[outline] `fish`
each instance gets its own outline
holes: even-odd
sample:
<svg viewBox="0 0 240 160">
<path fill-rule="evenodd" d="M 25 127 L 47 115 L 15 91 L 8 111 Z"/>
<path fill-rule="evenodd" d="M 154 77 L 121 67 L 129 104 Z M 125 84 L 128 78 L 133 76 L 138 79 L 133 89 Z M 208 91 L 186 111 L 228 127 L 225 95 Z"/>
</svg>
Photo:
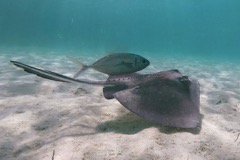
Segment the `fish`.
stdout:
<svg viewBox="0 0 240 160">
<path fill-rule="evenodd" d="M 73 63 L 77 65 L 81 68 L 73 77 L 73 78 L 77 78 L 85 71 L 91 68 L 100 72 L 110 75 L 116 75 L 132 73 L 139 71 L 149 66 L 150 62 L 145 58 L 139 55 L 131 53 L 112 53 L 98 60 L 92 64 L 88 66 L 77 60 L 72 58 L 68 57 Z"/>
<path fill-rule="evenodd" d="M 161 125 L 179 128 L 195 128 L 201 126 L 200 101 L 200 87 L 199 83 L 196 79 L 183 75 L 180 71 L 176 69 L 147 74 L 134 73 L 118 75 L 111 75 L 104 81 L 91 81 L 75 79 L 50 71 L 37 68 L 15 61 L 11 61 L 14 65 L 23 69 L 27 72 L 38 76 L 44 78 L 56 81 L 80 84 L 84 83 L 86 84 L 103 86 L 103 94 L 106 99 L 115 99 L 126 108 L 132 112 L 142 117 L 147 120 L 155 122 Z"/>
</svg>

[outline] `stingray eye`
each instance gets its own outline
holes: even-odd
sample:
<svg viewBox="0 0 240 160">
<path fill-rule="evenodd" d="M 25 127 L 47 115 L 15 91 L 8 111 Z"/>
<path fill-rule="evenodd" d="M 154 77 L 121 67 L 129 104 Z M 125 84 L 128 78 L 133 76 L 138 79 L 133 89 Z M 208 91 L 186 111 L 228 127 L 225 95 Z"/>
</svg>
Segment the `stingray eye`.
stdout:
<svg viewBox="0 0 240 160">
<path fill-rule="evenodd" d="M 142 63 L 146 63 L 147 62 L 144 58 L 144 60 L 142 60 Z"/>
<path fill-rule="evenodd" d="M 183 76 L 178 79 L 185 85 L 188 86 L 192 83 L 191 82 L 188 77 L 189 76 Z"/>
</svg>

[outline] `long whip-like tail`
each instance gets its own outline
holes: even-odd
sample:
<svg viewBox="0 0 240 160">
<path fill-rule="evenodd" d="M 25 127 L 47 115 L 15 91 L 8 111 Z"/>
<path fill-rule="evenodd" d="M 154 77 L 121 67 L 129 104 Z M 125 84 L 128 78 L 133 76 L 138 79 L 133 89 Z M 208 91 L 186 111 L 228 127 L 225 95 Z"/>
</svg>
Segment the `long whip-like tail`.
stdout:
<svg viewBox="0 0 240 160">
<path fill-rule="evenodd" d="M 71 78 L 54 72 L 46 70 L 44 70 L 27 65 L 16 61 L 9 61 L 12 63 L 16 66 L 21 68 L 25 71 L 29 73 L 37 75 L 37 76 L 51 80 L 63 82 L 73 83 L 78 84 L 82 83 L 87 84 L 95 85 L 108 86 L 113 86 L 110 84 L 106 84 L 106 82 L 104 81 L 87 81 Z"/>
</svg>

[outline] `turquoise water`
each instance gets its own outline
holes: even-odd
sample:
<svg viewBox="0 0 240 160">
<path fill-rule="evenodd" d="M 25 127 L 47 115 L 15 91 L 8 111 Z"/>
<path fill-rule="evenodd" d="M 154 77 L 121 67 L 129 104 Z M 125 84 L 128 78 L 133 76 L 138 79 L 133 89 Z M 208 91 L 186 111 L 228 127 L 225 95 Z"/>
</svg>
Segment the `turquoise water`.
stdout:
<svg viewBox="0 0 240 160">
<path fill-rule="evenodd" d="M 240 132 L 240 52 L 240 0 L 0 0 L 0 159 L 8 160 L 19 159 L 39 160 L 52 159 L 53 151 L 57 150 L 55 159 L 77 160 L 82 159 L 177 159 L 189 160 L 222 159 L 240 160 L 240 140 L 238 136 Z M 143 74 L 152 73 L 172 69 L 178 69 L 182 74 L 198 80 L 200 85 L 200 112 L 202 116 L 201 132 L 195 133 L 156 125 L 130 112 L 115 99 L 107 101 L 103 96 L 102 87 L 80 84 L 78 85 L 47 80 L 25 72 L 12 64 L 10 60 L 18 61 L 31 66 L 51 71 L 71 77 L 79 71 L 79 66 L 71 62 L 66 56 L 77 58 L 85 64 L 91 64 L 110 52 L 131 52 L 140 54 L 150 60 L 151 64 L 145 69 L 139 72 Z M 80 79 L 93 81 L 106 80 L 108 76 L 91 69 L 84 73 Z"/>
<path fill-rule="evenodd" d="M 133 52 L 145 55 L 160 56 L 158 57 L 167 56 L 215 58 L 220 58 L 230 60 L 235 60 L 240 57 L 240 0 L 221 0 L 215 1 L 203 0 L 199 1 L 185 0 L 128 0 L 114 1 L 116 0 L 45 0 L 18 0 L 17 2 L 13 0 L 0 0 L 0 47 L 1 51 L 11 50 L 11 54 L 21 51 L 29 52 L 33 51 L 52 52 L 56 52 L 60 54 L 98 54 L 108 52 Z"/>
</svg>

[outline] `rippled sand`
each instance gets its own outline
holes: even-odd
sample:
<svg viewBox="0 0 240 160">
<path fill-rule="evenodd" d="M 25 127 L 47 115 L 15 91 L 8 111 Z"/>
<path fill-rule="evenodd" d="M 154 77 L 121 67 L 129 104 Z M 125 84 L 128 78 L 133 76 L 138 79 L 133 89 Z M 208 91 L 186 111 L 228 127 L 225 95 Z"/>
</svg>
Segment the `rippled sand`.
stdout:
<svg viewBox="0 0 240 160">
<path fill-rule="evenodd" d="M 20 61 L 33 66 L 50 70 L 70 76 L 74 75 L 79 69 L 64 56 L 48 55 L 39 56 L 33 53 L 14 56 L 2 53 L 0 59 L 0 159 L 7 160 L 17 159 L 20 160 L 51 160 L 54 152 L 54 160 L 71 160 L 88 159 L 92 160 L 101 159 L 133 159 L 138 160 L 143 159 L 186 160 L 227 159 L 236 160 L 240 159 L 240 138 L 236 139 L 240 131 L 240 65 L 229 63 L 221 63 L 220 61 L 168 59 L 163 59 L 149 58 L 152 65 L 142 72 L 147 73 L 170 69 L 179 69 L 183 74 L 191 76 L 199 80 L 201 88 L 201 104 L 200 109 L 203 116 L 201 129 L 185 130 L 165 127 L 145 120 L 128 111 L 115 100 L 106 100 L 102 94 L 102 87 L 83 85 L 66 84 L 43 79 L 27 73 L 9 63 L 9 59 Z M 105 75 L 90 70 L 82 76 L 83 78 L 92 80 L 105 79 Z M 94 62 L 98 56 L 94 57 L 83 57 L 84 62 Z"/>
</svg>

